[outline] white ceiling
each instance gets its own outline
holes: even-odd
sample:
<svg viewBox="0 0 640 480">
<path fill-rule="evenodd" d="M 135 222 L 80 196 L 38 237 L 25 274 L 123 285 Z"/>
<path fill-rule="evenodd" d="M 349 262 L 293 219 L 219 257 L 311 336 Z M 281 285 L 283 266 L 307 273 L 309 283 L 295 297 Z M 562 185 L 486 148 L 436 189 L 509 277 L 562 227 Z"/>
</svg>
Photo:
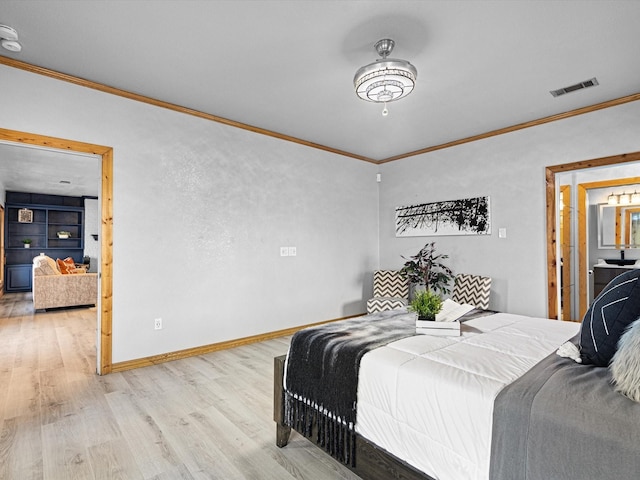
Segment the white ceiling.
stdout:
<svg viewBox="0 0 640 480">
<path fill-rule="evenodd" d="M 69 151 L 40 148 L 23 144 L 7 143 L 0 142 L 0 181 L 7 191 L 29 192 L 71 196 L 98 196 L 100 192 L 101 180 L 101 165 L 99 156 Z"/>
<path fill-rule="evenodd" d="M 23 49 L 19 54 L 2 50 L 2 55 L 25 62 L 375 160 L 379 160 L 633 94 L 640 92 L 640 63 L 637 58 L 640 1 L 609 0 L 513 1 L 454 1 L 276 0 L 141 1 L 51 0 L 43 1 L 1 0 L 0 21 L 17 29 Z M 358 100 L 353 90 L 353 75 L 358 68 L 378 58 L 372 44 L 382 38 L 392 38 L 397 44 L 392 56 L 410 61 L 418 70 L 418 83 L 411 96 L 389 105 L 390 114 L 383 118 L 381 105 Z M 555 98 L 548 92 L 594 77 L 601 85 Z"/>
</svg>

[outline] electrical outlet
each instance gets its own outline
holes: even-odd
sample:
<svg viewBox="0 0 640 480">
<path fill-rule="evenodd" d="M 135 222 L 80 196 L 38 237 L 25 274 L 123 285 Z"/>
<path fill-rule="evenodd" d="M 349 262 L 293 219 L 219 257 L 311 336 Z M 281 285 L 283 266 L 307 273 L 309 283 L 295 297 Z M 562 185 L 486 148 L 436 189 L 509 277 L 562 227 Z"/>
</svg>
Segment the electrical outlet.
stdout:
<svg viewBox="0 0 640 480">
<path fill-rule="evenodd" d="M 280 256 L 288 256 L 289 254 L 289 248 L 287 247 L 280 247 Z"/>
<path fill-rule="evenodd" d="M 154 326 L 155 330 L 163 329 L 162 328 L 162 319 L 160 318 L 156 318 L 154 321 Z"/>
<path fill-rule="evenodd" d="M 295 256 L 297 255 L 297 251 L 296 247 L 288 247 L 288 256 Z"/>
</svg>

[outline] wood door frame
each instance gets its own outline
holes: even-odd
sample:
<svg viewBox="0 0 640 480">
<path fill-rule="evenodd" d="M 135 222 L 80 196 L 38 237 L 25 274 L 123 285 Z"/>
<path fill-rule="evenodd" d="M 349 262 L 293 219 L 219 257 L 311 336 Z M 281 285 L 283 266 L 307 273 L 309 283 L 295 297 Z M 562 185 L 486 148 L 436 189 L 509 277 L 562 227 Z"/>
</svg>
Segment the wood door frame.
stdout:
<svg viewBox="0 0 640 480">
<path fill-rule="evenodd" d="M 588 288 L 587 281 L 589 268 L 587 242 L 588 235 L 587 231 L 588 191 L 592 189 L 598 189 L 640 183 L 640 177 L 629 177 L 599 181 L 581 183 L 577 185 L 578 191 L 578 201 L 577 205 L 578 219 L 578 226 L 579 264 L 579 318 L 582 318 L 588 309 Z"/>
<path fill-rule="evenodd" d="M 0 140 L 16 143 L 40 146 L 55 149 L 73 151 L 98 155 L 102 156 L 101 167 L 101 229 L 100 233 L 101 247 L 100 285 L 101 289 L 99 325 L 99 355 L 97 355 L 97 373 L 101 375 L 111 373 L 112 369 L 112 305 L 113 240 L 113 148 L 109 147 L 30 133 L 22 132 L 0 128 Z"/>
<path fill-rule="evenodd" d="M 640 151 L 630 153 L 593 159 L 545 167 L 546 191 L 546 207 L 547 265 L 548 299 L 548 317 L 558 319 L 558 296 L 556 239 L 556 185 L 555 178 L 556 174 L 571 171 L 619 164 L 623 163 L 640 161 Z M 587 272 L 586 255 L 579 255 L 579 271 Z M 582 204 L 585 200 L 581 198 L 580 188 L 578 190 L 578 205 Z M 586 199 L 586 190 L 582 194 Z"/>
<path fill-rule="evenodd" d="M 564 199 L 561 210 L 562 216 L 561 221 L 559 225 L 561 238 L 562 274 L 561 288 L 562 300 L 561 306 L 563 320 L 567 320 L 572 319 L 572 301 L 571 288 L 566 288 L 571 285 L 572 271 L 571 239 L 572 215 L 571 203 L 572 185 L 560 185 L 560 193 Z"/>
</svg>

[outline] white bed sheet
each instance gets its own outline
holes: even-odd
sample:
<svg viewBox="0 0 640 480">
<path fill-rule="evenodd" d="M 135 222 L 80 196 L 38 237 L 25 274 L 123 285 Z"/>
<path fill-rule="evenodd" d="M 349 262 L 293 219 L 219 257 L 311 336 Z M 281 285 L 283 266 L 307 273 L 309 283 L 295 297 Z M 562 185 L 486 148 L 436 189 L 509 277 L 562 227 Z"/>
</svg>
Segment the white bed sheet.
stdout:
<svg viewBox="0 0 640 480">
<path fill-rule="evenodd" d="M 396 341 L 367 353 L 361 360 L 358 389 L 357 432 L 377 445 L 438 480 L 487 480 L 489 475 L 492 420 L 494 399 L 502 388 L 515 380 L 577 333 L 580 324 L 502 313 L 466 321 L 459 337 L 419 335 Z"/>
</svg>

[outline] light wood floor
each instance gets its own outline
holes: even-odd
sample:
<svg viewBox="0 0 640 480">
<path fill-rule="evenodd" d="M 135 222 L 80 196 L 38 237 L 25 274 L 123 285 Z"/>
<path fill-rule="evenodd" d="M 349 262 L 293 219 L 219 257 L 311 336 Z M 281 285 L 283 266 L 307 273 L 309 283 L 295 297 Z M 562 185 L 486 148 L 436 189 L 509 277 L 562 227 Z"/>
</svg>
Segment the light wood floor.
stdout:
<svg viewBox="0 0 640 480">
<path fill-rule="evenodd" d="M 95 374 L 96 309 L 66 309 L 34 314 L 30 294 L 5 294 L 0 300 L 0 479 L 226 479 L 307 479 L 311 480 L 358 479 L 355 475 L 294 432 L 287 447 L 280 449 L 275 446 L 275 425 L 272 419 L 273 357 L 287 352 L 288 337 L 101 377 Z"/>
</svg>

